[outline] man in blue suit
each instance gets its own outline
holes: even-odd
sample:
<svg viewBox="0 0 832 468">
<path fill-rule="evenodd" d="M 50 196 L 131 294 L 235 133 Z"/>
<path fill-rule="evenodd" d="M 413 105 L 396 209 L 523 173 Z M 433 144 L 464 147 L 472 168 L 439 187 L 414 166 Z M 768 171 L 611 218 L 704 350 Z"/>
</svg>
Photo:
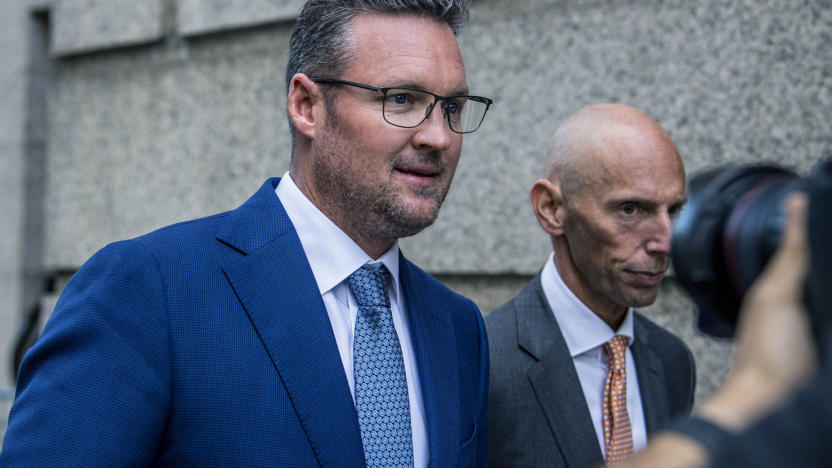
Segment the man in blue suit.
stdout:
<svg viewBox="0 0 832 468">
<path fill-rule="evenodd" d="M 289 119 L 293 134 L 292 163 L 284 177 L 267 180 L 249 200 L 233 211 L 170 226 L 138 238 L 111 244 L 92 257 L 69 282 L 39 340 L 23 361 L 0 461 L 1 466 L 482 466 L 487 462 L 488 364 L 486 337 L 480 313 L 472 302 L 452 292 L 401 256 L 396 239 L 415 234 L 433 222 L 448 189 L 461 151 L 462 134 L 477 130 L 491 101 L 468 94 L 464 68 L 455 37 L 467 20 L 467 6 L 463 0 L 310 0 L 303 8 L 291 40 L 287 78 Z"/>
</svg>

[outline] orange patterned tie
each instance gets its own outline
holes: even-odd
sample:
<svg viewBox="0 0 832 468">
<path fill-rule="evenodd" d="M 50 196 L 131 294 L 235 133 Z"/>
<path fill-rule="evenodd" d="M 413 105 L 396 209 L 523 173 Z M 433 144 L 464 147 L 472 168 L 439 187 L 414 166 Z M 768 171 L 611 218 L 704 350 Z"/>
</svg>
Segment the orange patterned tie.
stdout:
<svg viewBox="0 0 832 468">
<path fill-rule="evenodd" d="M 627 412 L 626 387 L 626 360 L 627 338 L 619 335 L 604 344 L 603 347 L 608 357 L 609 370 L 605 383 L 603 401 L 603 420 L 604 438 L 606 450 L 606 463 L 611 464 L 621 461 L 634 453 L 633 442 L 629 417 Z"/>
</svg>

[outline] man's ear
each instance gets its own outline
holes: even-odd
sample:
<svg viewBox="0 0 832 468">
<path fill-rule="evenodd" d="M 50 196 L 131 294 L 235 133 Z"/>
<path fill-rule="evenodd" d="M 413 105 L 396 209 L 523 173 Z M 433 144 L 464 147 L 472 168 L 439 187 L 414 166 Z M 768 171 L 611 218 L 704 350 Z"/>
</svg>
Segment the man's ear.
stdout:
<svg viewBox="0 0 832 468">
<path fill-rule="evenodd" d="M 319 129 L 323 127 L 325 116 L 325 103 L 322 91 L 306 74 L 298 73 L 291 78 L 287 102 L 288 115 L 296 131 L 313 140 Z"/>
<path fill-rule="evenodd" d="M 558 236 L 563 234 L 563 224 L 565 213 L 565 208 L 559 186 L 546 179 L 539 179 L 533 186 L 530 192 L 530 197 L 533 209 L 539 223 L 544 230 L 552 236 Z"/>
</svg>

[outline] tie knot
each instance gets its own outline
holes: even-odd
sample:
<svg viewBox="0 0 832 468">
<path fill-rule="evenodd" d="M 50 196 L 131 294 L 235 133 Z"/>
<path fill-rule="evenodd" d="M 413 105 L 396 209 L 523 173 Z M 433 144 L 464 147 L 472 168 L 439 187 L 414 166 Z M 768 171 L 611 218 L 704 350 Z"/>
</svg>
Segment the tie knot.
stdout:
<svg viewBox="0 0 832 468">
<path fill-rule="evenodd" d="M 608 357 L 610 363 L 608 367 L 618 370 L 622 368 L 625 364 L 625 356 L 627 345 L 627 338 L 621 335 L 617 335 L 605 343 L 604 343 L 603 347 Z"/>
<path fill-rule="evenodd" d="M 382 265 L 377 269 L 373 269 L 366 267 L 362 267 L 351 274 L 348 278 L 348 284 L 350 289 L 357 299 L 359 306 L 383 306 L 388 307 L 390 305 L 386 287 L 386 275 L 387 271 L 386 266 Z"/>
</svg>

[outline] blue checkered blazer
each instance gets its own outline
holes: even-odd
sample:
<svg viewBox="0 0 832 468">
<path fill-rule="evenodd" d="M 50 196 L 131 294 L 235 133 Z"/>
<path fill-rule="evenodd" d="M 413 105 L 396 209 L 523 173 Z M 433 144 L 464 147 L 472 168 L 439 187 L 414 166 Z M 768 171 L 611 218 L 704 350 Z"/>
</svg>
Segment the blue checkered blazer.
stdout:
<svg viewBox="0 0 832 468">
<path fill-rule="evenodd" d="M 27 353 L 20 370 L 16 396 L 0 459 L 0 466 L 364 466 L 363 452 L 357 416 L 325 308 L 298 238 L 274 191 L 279 179 L 270 179 L 242 206 L 230 212 L 173 225 L 138 238 L 109 245 L 93 256 L 69 281 L 37 344 Z M 488 360 L 485 327 L 474 303 L 452 292 L 402 257 L 400 276 L 408 307 L 425 406 L 431 466 L 484 466 L 487 456 L 487 416 Z"/>
</svg>

